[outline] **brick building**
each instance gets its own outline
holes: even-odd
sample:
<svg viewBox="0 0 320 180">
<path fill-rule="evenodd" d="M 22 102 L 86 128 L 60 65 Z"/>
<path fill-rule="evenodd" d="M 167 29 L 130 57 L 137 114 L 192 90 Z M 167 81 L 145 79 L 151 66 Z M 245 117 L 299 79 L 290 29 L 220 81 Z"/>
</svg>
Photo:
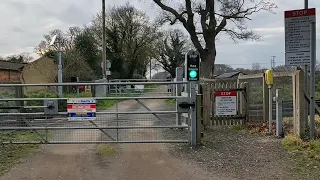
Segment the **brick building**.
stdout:
<svg viewBox="0 0 320 180">
<path fill-rule="evenodd" d="M 0 60 L 0 82 L 21 82 L 22 71 L 26 64 L 27 63 L 20 63 L 12 62 L 4 60 Z"/>
</svg>

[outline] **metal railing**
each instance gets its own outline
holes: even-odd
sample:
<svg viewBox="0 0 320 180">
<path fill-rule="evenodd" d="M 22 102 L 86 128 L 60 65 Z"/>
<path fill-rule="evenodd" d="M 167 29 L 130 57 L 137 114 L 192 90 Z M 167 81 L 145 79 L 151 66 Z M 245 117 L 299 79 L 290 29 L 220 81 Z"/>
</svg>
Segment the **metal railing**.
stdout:
<svg viewBox="0 0 320 180">
<path fill-rule="evenodd" d="M 116 96 L 106 96 L 94 97 L 91 95 L 88 97 L 79 97 L 76 93 L 72 98 L 91 98 L 96 100 L 98 109 L 95 120 L 69 120 L 66 108 L 68 97 L 55 97 L 47 96 L 51 93 L 47 91 L 48 87 L 57 86 L 80 86 L 123 85 L 123 83 L 73 83 L 13 84 L 0 84 L 0 92 L 2 87 L 14 87 L 21 88 L 39 86 L 44 86 L 43 96 L 38 95 L 26 97 L 4 97 L 0 98 L 0 102 L 11 102 L 20 101 L 24 104 L 31 104 L 18 106 L 13 104 L 2 108 L 16 109 L 16 112 L 0 112 L 0 144 L 37 144 L 41 143 L 50 144 L 76 144 L 99 143 L 185 143 L 189 142 L 188 125 L 176 125 L 176 116 L 178 112 L 175 104 L 165 104 L 165 100 L 170 99 L 178 99 L 184 97 L 176 96 L 162 95 L 163 91 L 167 91 L 164 85 L 173 84 L 184 84 L 187 82 L 129 82 L 125 85 L 154 85 L 160 86 L 151 92 L 140 93 L 140 96 L 133 95 L 119 94 Z M 59 107 L 59 111 L 55 113 L 49 114 L 45 113 L 46 105 L 39 105 L 49 100 L 57 100 Z M 39 112 L 30 112 L 18 111 L 26 108 L 34 108 L 40 110 Z M 107 108 L 102 108 L 102 104 L 113 103 Z M 31 103 L 37 103 L 35 106 Z"/>
</svg>

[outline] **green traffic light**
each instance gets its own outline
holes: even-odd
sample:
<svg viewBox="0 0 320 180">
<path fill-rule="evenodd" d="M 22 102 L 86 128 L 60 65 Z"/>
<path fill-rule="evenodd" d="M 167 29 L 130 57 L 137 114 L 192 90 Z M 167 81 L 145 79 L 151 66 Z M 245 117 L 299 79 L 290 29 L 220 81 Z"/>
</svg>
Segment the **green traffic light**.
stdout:
<svg viewBox="0 0 320 180">
<path fill-rule="evenodd" d="M 197 72 L 195 70 L 191 70 L 189 73 L 189 75 L 191 78 L 195 78 L 197 76 Z"/>
</svg>

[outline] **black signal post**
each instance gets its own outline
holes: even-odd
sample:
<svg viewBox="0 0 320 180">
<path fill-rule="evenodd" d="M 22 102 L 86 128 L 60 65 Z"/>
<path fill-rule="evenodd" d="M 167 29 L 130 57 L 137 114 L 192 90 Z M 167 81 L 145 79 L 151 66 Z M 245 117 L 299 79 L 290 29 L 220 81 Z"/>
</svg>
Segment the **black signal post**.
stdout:
<svg viewBox="0 0 320 180">
<path fill-rule="evenodd" d="M 186 72 L 187 80 L 190 81 L 199 81 L 200 73 L 200 54 L 196 51 L 189 51 L 186 55 Z"/>
</svg>

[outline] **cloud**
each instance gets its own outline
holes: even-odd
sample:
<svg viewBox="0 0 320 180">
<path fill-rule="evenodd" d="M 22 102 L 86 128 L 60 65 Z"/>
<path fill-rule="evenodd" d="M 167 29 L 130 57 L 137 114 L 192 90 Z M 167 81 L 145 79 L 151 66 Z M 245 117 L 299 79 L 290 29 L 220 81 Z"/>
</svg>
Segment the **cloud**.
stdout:
<svg viewBox="0 0 320 180">
<path fill-rule="evenodd" d="M 13 0 L 0 0 L 0 7 L 1 14 L 0 19 L 1 24 L 0 33 L 0 56 L 27 51 L 32 53 L 32 47 L 36 46 L 43 38 L 43 34 L 48 33 L 50 30 L 57 29 L 67 30 L 70 26 L 81 26 L 85 24 L 89 24 L 95 14 L 101 10 L 101 1 L 83 0 Z M 248 22 L 248 27 L 251 28 L 262 37 L 262 41 L 257 42 L 253 41 L 249 41 L 234 43 L 228 36 L 224 35 L 219 36 L 217 43 L 217 63 L 224 63 L 233 65 L 235 67 L 246 67 L 250 68 L 252 63 L 261 63 L 262 66 L 268 67 L 270 62 L 271 56 L 276 56 L 276 60 L 277 64 L 284 64 L 284 19 L 283 15 L 285 10 L 302 9 L 304 5 L 302 0 L 298 1 L 288 0 L 272 0 L 277 4 L 278 8 L 273 13 L 265 12 L 258 13 L 251 16 L 252 20 Z M 128 2 L 147 14 L 151 19 L 155 19 L 161 10 L 149 0 L 131 0 Z M 106 0 L 107 8 L 116 5 L 122 5 L 129 1 L 125 0 Z M 309 7 L 320 7 L 320 1 L 310 1 Z M 320 13 L 317 13 L 317 29 L 320 30 Z M 320 36 L 319 32 L 317 37 L 319 45 Z"/>
</svg>

